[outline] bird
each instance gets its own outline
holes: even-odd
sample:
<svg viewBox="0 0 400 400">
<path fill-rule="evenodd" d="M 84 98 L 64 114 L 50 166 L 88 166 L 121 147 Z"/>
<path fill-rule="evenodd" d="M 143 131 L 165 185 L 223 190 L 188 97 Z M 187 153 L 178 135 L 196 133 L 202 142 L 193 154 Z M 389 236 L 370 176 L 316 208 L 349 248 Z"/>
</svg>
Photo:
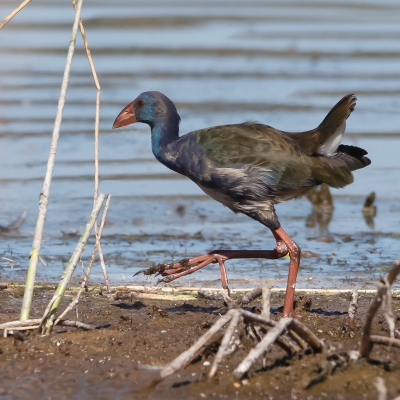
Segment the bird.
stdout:
<svg viewBox="0 0 400 400">
<path fill-rule="evenodd" d="M 175 105 L 167 96 L 157 91 L 148 91 L 142 93 L 122 110 L 114 121 L 113 129 L 140 122 L 150 126 L 152 151 L 157 160 L 170 169 L 191 179 L 208 195 L 236 213 L 242 213 L 259 222 L 271 230 L 276 242 L 274 250 L 214 250 L 206 254 L 168 264 L 160 264 L 141 271 L 147 275 L 156 274 L 166 277 L 160 281 L 167 283 L 196 271 L 212 263 L 219 263 L 222 287 L 229 291 L 225 261 L 232 259 L 253 258 L 276 259 L 289 255 L 290 261 L 282 316 L 295 317 L 294 300 L 296 281 L 300 263 L 301 249 L 282 228 L 275 210 L 275 205 L 307 194 L 311 189 L 324 183 L 335 188 L 341 188 L 353 182 L 353 171 L 366 167 L 371 163 L 365 150 L 354 146 L 341 144 L 347 119 L 353 111 L 357 100 L 354 94 L 345 95 L 330 111 L 318 127 L 310 131 L 289 133 L 257 122 L 248 122 L 204 128 L 179 136 L 180 117 Z"/>
</svg>

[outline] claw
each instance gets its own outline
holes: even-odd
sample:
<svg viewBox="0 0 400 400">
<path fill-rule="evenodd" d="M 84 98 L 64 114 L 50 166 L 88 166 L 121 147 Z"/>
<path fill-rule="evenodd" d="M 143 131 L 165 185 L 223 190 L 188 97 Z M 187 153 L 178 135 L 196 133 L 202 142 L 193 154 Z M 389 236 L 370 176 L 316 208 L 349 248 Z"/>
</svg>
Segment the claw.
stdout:
<svg viewBox="0 0 400 400">
<path fill-rule="evenodd" d="M 166 263 L 162 264 L 160 262 L 160 264 L 152 266 L 150 268 L 138 271 L 138 272 L 133 275 L 134 276 L 138 275 L 138 274 L 142 273 L 145 275 L 161 274 L 171 265 Z"/>
</svg>

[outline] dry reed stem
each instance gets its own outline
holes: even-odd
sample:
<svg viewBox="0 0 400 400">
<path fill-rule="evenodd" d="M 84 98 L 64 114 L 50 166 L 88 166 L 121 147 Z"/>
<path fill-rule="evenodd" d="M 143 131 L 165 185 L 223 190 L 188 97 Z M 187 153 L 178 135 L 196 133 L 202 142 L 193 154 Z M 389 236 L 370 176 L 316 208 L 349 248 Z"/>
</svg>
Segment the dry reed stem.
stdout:
<svg viewBox="0 0 400 400">
<path fill-rule="evenodd" d="M 376 377 L 374 381 L 374 385 L 378 393 L 377 400 L 387 400 L 387 388 L 385 384 L 385 381 L 380 377 Z"/>
<path fill-rule="evenodd" d="M 50 333 L 53 325 L 54 318 L 66 289 L 68 284 L 85 248 L 86 244 L 102 206 L 105 198 L 105 194 L 100 194 L 92 210 L 91 214 L 82 234 L 69 261 L 69 262 L 63 273 L 59 284 L 50 302 L 54 303 L 49 307 L 47 308 L 42 319 L 43 320 L 42 333 Z"/>
<path fill-rule="evenodd" d="M 348 315 L 349 321 L 352 325 L 354 322 L 355 315 L 358 307 L 358 290 L 356 289 L 354 289 L 351 294 L 350 299 L 350 304 L 348 310 Z"/>
<path fill-rule="evenodd" d="M 315 353 L 323 352 L 324 348 L 324 343 L 307 327 L 297 320 L 293 319 L 288 328 L 295 333 L 310 346 Z M 246 320 L 260 324 L 266 325 L 273 328 L 276 324 L 276 322 L 267 319 L 259 315 L 243 310 L 242 309 L 242 314 L 246 322 Z"/>
<path fill-rule="evenodd" d="M 22 3 L 0 23 L 0 29 L 2 29 L 12 18 L 28 4 L 31 0 L 26 0 Z"/>
<path fill-rule="evenodd" d="M 49 199 L 50 189 L 55 161 L 63 111 L 65 103 L 65 98 L 72 61 L 82 5 L 83 0 L 79 0 L 72 29 L 71 39 L 69 45 L 67 57 L 58 105 L 54 126 L 44 182 L 42 191 L 40 195 L 38 215 L 30 257 L 25 290 L 21 310 L 20 320 L 28 319 L 32 302 L 33 292 L 38 262 L 43 234 L 45 218 Z"/>
<path fill-rule="evenodd" d="M 94 150 L 95 172 L 94 195 L 94 203 L 96 200 L 98 195 L 99 181 L 99 131 L 100 109 L 100 105 L 101 89 L 97 74 L 92 57 L 82 20 L 80 18 L 79 22 L 79 26 L 84 45 L 91 70 L 95 85 L 97 90 L 96 97 L 95 126 L 95 146 Z M 107 289 L 110 294 L 111 291 L 109 281 L 106 270 L 106 266 L 104 260 L 101 244 L 99 242 L 98 248 L 99 256 L 104 278 Z M 96 221 L 94 228 L 96 237 L 98 234 L 98 229 Z M 77 7 L 75 0 L 71 0 L 76 13 Z"/>
<path fill-rule="evenodd" d="M 98 235 L 96 235 L 96 241 L 88 267 L 83 279 L 80 287 L 75 297 L 57 319 L 54 324 L 57 325 L 58 321 L 62 319 L 69 311 L 73 309 L 74 306 L 78 304 L 80 296 L 86 285 L 96 254 L 98 246 L 99 246 L 105 221 L 107 214 L 111 197 L 111 195 L 108 195 L 104 209 Z"/>
<path fill-rule="evenodd" d="M 266 286 L 263 286 L 262 289 L 262 311 L 261 315 L 268 320 L 270 319 L 270 312 L 271 292 L 271 288 Z"/>
<path fill-rule="evenodd" d="M 241 301 L 241 303 L 245 305 L 248 304 L 260 296 L 261 296 L 262 292 L 262 288 L 259 286 L 249 292 L 244 295 Z"/>
<path fill-rule="evenodd" d="M 400 340 L 398 339 L 387 337 L 376 335 L 371 335 L 370 338 L 371 343 L 375 344 L 379 344 L 389 346 L 393 346 L 399 348 L 400 348 Z"/>
<path fill-rule="evenodd" d="M 264 337 L 249 353 L 245 358 L 234 371 L 233 374 L 236 378 L 241 378 L 248 372 L 251 367 L 270 347 L 284 331 L 285 331 L 292 321 L 292 318 L 282 318 Z"/>
<path fill-rule="evenodd" d="M 8 331 L 17 330 L 35 330 L 40 328 L 40 324 L 43 319 L 30 319 L 23 321 L 13 321 L 1 324 L 0 325 L 0 330 Z M 78 321 L 64 320 L 59 320 L 57 325 L 75 327 L 87 330 L 96 329 L 92 326 Z"/>
<path fill-rule="evenodd" d="M 400 272 L 400 261 L 396 260 L 393 265 L 386 279 L 386 285 L 384 280 L 379 283 L 378 290 L 374 299 L 371 303 L 363 329 L 359 350 L 360 356 L 363 357 L 369 357 L 370 352 L 372 348 L 373 343 L 371 343 L 370 339 L 373 319 L 375 315 L 382 303 L 383 296 L 387 295 L 387 285 L 388 284 L 391 285 L 395 280 L 397 276 Z"/>
<path fill-rule="evenodd" d="M 241 314 L 239 310 L 234 310 L 236 311 L 233 316 L 226 330 L 220 346 L 216 355 L 213 363 L 209 372 L 208 377 L 211 378 L 214 376 L 218 368 L 224 357 L 230 354 L 235 351 L 238 345 L 235 340 L 235 332 L 241 320 Z"/>
<path fill-rule="evenodd" d="M 201 289 L 198 289 L 197 294 L 199 297 L 211 300 L 223 300 L 223 298 L 220 292 L 213 293 L 213 292 L 206 290 L 202 289 L 204 288 L 199 288 Z"/>
<path fill-rule="evenodd" d="M 161 369 L 160 376 L 163 379 L 171 375 L 180 369 L 185 367 L 192 359 L 198 350 L 210 339 L 217 333 L 232 319 L 236 311 L 237 310 L 231 310 L 218 320 L 201 338 L 197 340 L 195 344 L 189 348 L 189 349 L 182 353 L 171 362 Z"/>
</svg>

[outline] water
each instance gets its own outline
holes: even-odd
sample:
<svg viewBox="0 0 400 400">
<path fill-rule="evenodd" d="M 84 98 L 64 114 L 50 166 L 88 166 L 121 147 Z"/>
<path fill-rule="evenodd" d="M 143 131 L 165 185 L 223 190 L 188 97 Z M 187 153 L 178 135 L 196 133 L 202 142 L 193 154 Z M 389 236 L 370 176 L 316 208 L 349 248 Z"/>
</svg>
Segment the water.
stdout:
<svg viewBox="0 0 400 400">
<path fill-rule="evenodd" d="M 344 142 L 368 149 L 372 165 L 355 173 L 355 183 L 341 190 L 333 190 L 335 210 L 327 233 L 305 225 L 312 205 L 304 198 L 276 207 L 283 227 L 305 251 L 317 253 L 318 257 L 303 258 L 298 287 L 370 287 L 398 255 L 400 198 L 398 153 L 400 145 L 400 4 L 396 1 L 247 1 L 116 1 L 84 0 L 82 15 L 101 86 L 100 161 L 101 191 L 113 194 L 107 225 L 104 230 L 103 249 L 112 283 L 155 283 L 141 276 L 131 277 L 135 272 L 152 264 L 197 255 L 215 248 L 272 248 L 275 243 L 267 229 L 244 216 L 234 214 L 209 198 L 192 182 L 170 171 L 156 161 L 151 152 L 148 126 L 140 124 L 113 132 L 111 125 L 121 109 L 143 91 L 159 90 L 174 100 L 182 118 L 181 133 L 208 126 L 255 120 L 289 131 L 309 130 L 318 125 L 332 106 L 345 94 L 355 92 L 358 98 L 356 110 L 350 117 Z M 0 280 L 21 280 L 25 278 L 57 104 L 74 14 L 70 3 L 36 0 L 20 12 L 0 33 L 0 224 L 6 225 L 27 210 L 27 219 L 18 231 L 2 232 L 0 236 Z M 72 67 L 41 253 L 47 267 L 39 265 L 37 281 L 57 280 L 79 238 L 68 233 L 81 231 L 91 210 L 93 190 L 93 134 L 96 92 L 80 36 Z M 242 260 L 227 262 L 230 281 L 233 286 L 252 286 L 264 279 L 284 287 L 287 271 L 288 259 L 274 261 Z M 205 284 L 219 286 L 218 267 L 212 266 L 176 283 L 187 285 Z M 361 211 L 364 198 L 372 191 L 376 191 L 378 212 L 373 229 L 364 221 Z M 0 5 L 0 16 L 5 17 L 16 5 L 14 1 L 3 0 Z M 102 280 L 97 263 L 91 280 Z M 317 241 L 321 236 L 334 238 L 328 243 Z"/>
</svg>

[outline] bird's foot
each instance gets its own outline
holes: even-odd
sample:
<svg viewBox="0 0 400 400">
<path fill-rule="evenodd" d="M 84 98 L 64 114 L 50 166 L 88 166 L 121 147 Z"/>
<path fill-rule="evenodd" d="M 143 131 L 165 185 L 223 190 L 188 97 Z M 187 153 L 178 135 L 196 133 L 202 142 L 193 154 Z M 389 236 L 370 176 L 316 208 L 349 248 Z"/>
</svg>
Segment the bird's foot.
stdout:
<svg viewBox="0 0 400 400">
<path fill-rule="evenodd" d="M 164 263 L 152 266 L 150 268 L 137 272 L 134 276 L 140 273 L 147 275 L 153 275 L 157 276 L 160 275 L 164 277 L 157 282 L 157 284 L 162 283 L 169 283 L 183 276 L 194 273 L 196 271 L 212 263 L 219 263 L 220 267 L 222 285 L 224 289 L 229 290 L 225 265 L 224 263 L 229 257 L 223 254 L 209 253 L 190 259 L 183 259 L 177 262 L 168 264 Z"/>
</svg>

